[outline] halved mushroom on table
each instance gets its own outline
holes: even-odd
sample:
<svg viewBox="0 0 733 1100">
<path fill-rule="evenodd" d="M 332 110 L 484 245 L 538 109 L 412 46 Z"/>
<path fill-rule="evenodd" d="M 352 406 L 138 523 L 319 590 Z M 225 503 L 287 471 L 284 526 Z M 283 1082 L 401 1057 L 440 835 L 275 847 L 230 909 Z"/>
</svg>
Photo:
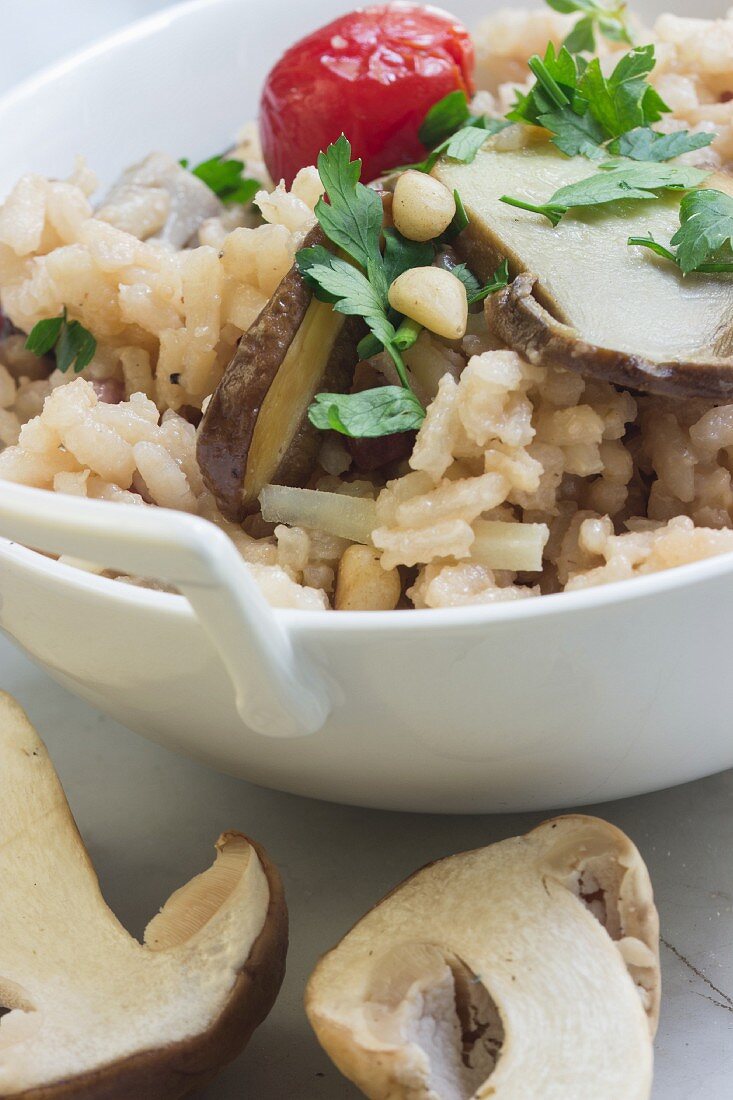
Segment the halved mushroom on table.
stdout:
<svg viewBox="0 0 733 1100">
<path fill-rule="evenodd" d="M 571 815 L 546 822 L 526 835 L 439 861 L 416 873 L 369 912 L 319 964 L 310 980 L 306 998 L 307 1013 L 321 1043 L 340 1070 L 374 1100 L 628 1100 L 647 1100 L 652 1082 L 652 1042 L 659 1011 L 658 919 L 647 869 L 632 842 L 614 826 L 589 816 Z"/>
<path fill-rule="evenodd" d="M 343 392 L 349 387 L 358 358 L 357 344 L 366 331 L 360 319 L 337 313 L 329 303 L 317 302 L 295 264 L 251 328 L 245 334 L 210 402 L 199 431 L 197 455 L 204 479 L 224 515 L 237 522 L 259 509 L 258 494 L 268 484 L 303 486 L 315 466 L 322 434 L 309 423 L 307 410 L 317 392 Z M 318 227 L 307 236 L 303 248 L 325 243 L 325 237 Z"/>
<path fill-rule="evenodd" d="M 500 150 L 493 139 L 468 166 L 443 159 L 433 172 L 449 188 L 458 190 L 470 220 L 456 247 L 479 277 L 487 281 L 501 260 L 508 259 L 515 282 L 486 302 L 491 327 L 504 343 L 536 362 L 563 367 L 626 386 L 666 394 L 728 400 L 733 394 L 733 280 L 728 276 L 687 275 L 643 249 L 628 247 L 628 237 L 652 235 L 666 244 L 679 227 L 679 196 L 668 195 L 655 201 L 632 201 L 570 212 L 555 229 L 541 214 L 517 209 L 500 201 L 507 194 L 532 204 L 545 204 L 557 190 L 592 176 L 593 164 L 584 157 L 565 157 L 546 140 L 518 150 Z M 733 180 L 718 173 L 707 180 L 706 186 L 733 193 Z"/>
<path fill-rule="evenodd" d="M 0 814 L 0 1096 L 36 1100 L 146 1100 L 175 1100 L 204 1085 L 222 1066 L 236 1056 L 271 1009 L 282 982 L 287 944 L 287 914 L 279 875 L 260 847 L 237 832 L 221 836 L 214 865 L 175 893 L 148 926 L 142 945 L 125 931 L 107 906 L 48 754 L 19 705 L 0 692 L 0 774 L 4 783 Z"/>
</svg>

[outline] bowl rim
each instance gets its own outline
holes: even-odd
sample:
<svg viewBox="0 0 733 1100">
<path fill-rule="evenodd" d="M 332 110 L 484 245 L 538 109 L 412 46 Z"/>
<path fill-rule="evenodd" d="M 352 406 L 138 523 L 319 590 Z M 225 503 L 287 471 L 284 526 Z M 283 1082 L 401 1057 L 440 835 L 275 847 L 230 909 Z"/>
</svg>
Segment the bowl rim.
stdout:
<svg viewBox="0 0 733 1100">
<path fill-rule="evenodd" d="M 733 574 L 733 551 L 657 572 L 578 590 L 485 605 L 432 609 L 408 609 L 374 612 L 271 608 L 273 615 L 291 633 L 349 632 L 355 628 L 361 633 L 372 633 L 386 629 L 391 633 L 418 632 L 439 627 L 451 632 L 461 629 L 479 630 L 492 625 L 546 616 L 563 616 L 603 609 L 632 602 L 642 602 L 670 591 L 708 583 L 723 575 Z M 195 618 L 193 609 L 183 594 L 148 588 L 92 573 L 55 559 L 0 536 L 0 562 L 5 560 L 32 574 L 105 601 L 136 607 L 141 611 Z"/>
<path fill-rule="evenodd" d="M 704 583 L 733 572 L 733 551 L 647 575 L 638 576 L 576 591 L 490 604 L 438 609 L 411 609 L 371 612 L 271 608 L 274 615 L 290 632 L 343 632 L 358 628 L 360 633 L 379 631 L 415 632 L 438 627 L 451 631 L 465 628 L 480 629 L 490 625 L 552 615 L 559 616 L 643 600 L 675 589 Z M 193 618 L 194 610 L 183 595 L 125 583 L 68 565 L 6 538 L 0 537 L 0 560 L 8 560 L 28 572 L 103 599 L 157 613 Z M 0 98 L 0 113 L 33 96 L 74 69 L 117 48 L 126 47 L 182 19 L 186 19 L 206 9 L 225 6 L 233 0 L 181 0 L 171 6 L 142 17 L 43 68 L 10 88 Z"/>
</svg>

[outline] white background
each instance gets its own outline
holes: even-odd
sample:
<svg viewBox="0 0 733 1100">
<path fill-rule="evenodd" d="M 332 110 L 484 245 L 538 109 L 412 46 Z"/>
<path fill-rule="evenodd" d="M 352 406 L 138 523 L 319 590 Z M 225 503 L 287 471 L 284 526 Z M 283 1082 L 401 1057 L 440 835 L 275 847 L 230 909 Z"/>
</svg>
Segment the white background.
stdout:
<svg viewBox="0 0 733 1100">
<path fill-rule="evenodd" d="M 291 913 L 291 952 L 286 983 L 277 1006 L 246 1052 L 204 1095 L 211 1100 L 286 1100 L 348 1100 L 358 1095 L 330 1065 L 311 1036 L 301 1008 L 303 984 L 318 955 L 334 943 L 371 904 L 416 867 L 436 857 L 524 831 L 539 820 L 538 815 L 472 818 L 433 818 L 341 808 L 264 791 L 214 773 L 150 745 L 64 692 L 0 637 L 0 686 L 20 698 L 48 743 L 101 878 L 107 900 L 136 935 L 170 892 L 210 861 L 212 840 L 225 828 L 239 828 L 260 838 L 283 870 Z M 655 1100 L 731 1100 L 733 1085 L 733 772 L 676 790 L 595 809 L 631 833 L 650 865 L 662 918 L 665 995 L 657 1056 Z M 128 21 L 167 6 L 166 0 L 0 0 L 0 92 L 39 67 Z"/>
</svg>

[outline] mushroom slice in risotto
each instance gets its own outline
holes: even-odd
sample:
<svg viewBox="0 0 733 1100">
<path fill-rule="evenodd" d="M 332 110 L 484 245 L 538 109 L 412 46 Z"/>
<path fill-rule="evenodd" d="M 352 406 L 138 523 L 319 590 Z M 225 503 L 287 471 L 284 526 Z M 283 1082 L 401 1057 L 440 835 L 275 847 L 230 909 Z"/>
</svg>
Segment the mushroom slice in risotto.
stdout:
<svg viewBox="0 0 733 1100">
<path fill-rule="evenodd" d="M 342 392 L 349 387 L 358 358 L 357 344 L 365 329 L 361 320 L 335 312 L 329 303 L 316 301 L 295 264 L 253 326 L 246 332 L 210 402 L 200 429 L 197 454 L 202 473 L 223 514 L 236 521 L 259 509 L 258 495 L 267 484 L 304 485 L 316 464 L 321 435 L 308 419 L 308 409 L 317 391 Z M 306 237 L 305 248 L 326 242 L 318 227 Z"/>
<path fill-rule="evenodd" d="M 519 150 L 497 150 L 494 140 L 467 166 L 444 159 L 433 170 L 438 179 L 460 193 L 470 221 L 457 246 L 480 277 L 488 279 L 500 260 L 507 258 L 518 281 L 486 302 L 492 328 L 502 340 L 534 362 L 565 368 L 650 392 L 718 399 L 733 397 L 733 281 L 702 274 L 683 276 L 677 268 L 644 250 L 628 246 L 629 237 L 652 235 L 657 241 L 668 241 L 679 227 L 679 192 L 648 201 L 628 201 L 573 211 L 554 227 L 546 217 L 502 202 L 507 194 L 530 204 L 546 203 L 552 193 L 589 178 L 595 169 L 586 157 L 565 157 L 548 142 L 533 143 Z M 706 180 L 707 186 L 733 194 L 733 180 L 719 173 Z"/>
</svg>

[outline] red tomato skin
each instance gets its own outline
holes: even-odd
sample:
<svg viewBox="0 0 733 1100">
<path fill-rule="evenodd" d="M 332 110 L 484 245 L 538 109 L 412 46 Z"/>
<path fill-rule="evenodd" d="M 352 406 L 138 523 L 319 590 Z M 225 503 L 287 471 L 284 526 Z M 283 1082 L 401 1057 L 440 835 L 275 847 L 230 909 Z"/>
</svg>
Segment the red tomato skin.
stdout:
<svg viewBox="0 0 733 1100">
<path fill-rule="evenodd" d="M 344 133 L 352 144 L 353 156 L 363 158 L 362 179 L 368 181 L 399 165 L 423 159 L 427 151 L 418 138 L 418 129 L 431 105 L 455 89 L 473 95 L 474 49 L 469 33 L 455 18 L 437 8 L 399 2 L 353 12 L 321 28 L 291 47 L 270 72 L 262 93 L 259 121 L 265 161 L 274 182 L 284 179 L 288 187 L 300 168 L 315 164 L 318 153 Z"/>
</svg>

